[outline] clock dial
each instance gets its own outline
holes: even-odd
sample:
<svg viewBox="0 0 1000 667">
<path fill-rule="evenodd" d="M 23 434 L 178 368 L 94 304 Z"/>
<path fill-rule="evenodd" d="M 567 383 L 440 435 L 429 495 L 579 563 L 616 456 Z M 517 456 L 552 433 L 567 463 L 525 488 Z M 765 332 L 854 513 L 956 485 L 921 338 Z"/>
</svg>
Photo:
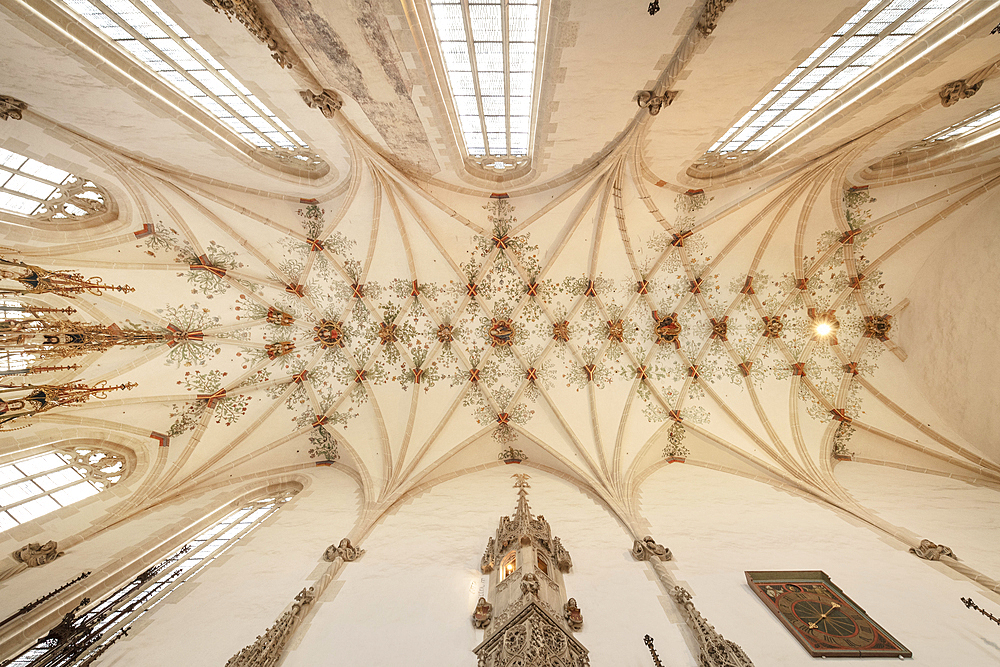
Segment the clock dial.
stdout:
<svg viewBox="0 0 1000 667">
<path fill-rule="evenodd" d="M 902 656 L 911 657 L 911 653 L 876 623 L 820 571 L 793 571 L 789 572 L 746 572 L 748 582 L 762 600 L 813 656 L 850 657 Z"/>
</svg>

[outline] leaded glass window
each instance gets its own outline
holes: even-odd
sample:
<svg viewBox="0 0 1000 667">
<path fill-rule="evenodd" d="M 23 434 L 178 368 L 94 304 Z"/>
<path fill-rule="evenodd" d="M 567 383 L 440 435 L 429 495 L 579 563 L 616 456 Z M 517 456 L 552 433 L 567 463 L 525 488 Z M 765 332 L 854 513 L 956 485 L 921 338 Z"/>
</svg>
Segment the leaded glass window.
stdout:
<svg viewBox="0 0 1000 667">
<path fill-rule="evenodd" d="M 20 154 L 0 148 L 0 211 L 40 220 L 57 221 L 82 220 L 108 212 L 108 196 L 103 190 L 90 181 Z"/>
<path fill-rule="evenodd" d="M 54 451 L 20 460 L 10 464 L 0 466 L 0 532 L 39 517 L 105 490 L 120 481 L 127 471 L 124 458 L 114 453 L 94 448 L 81 447 Z"/>
<path fill-rule="evenodd" d="M 8 663 L 4 663 L 6 667 L 66 667 L 79 664 L 89 664 L 127 633 L 134 623 L 209 564 L 257 528 L 294 495 L 287 492 L 248 502 L 208 528 L 172 554 L 96 604 L 84 603 L 59 625 L 60 634 L 67 638 L 60 641 L 44 638 Z"/>
<path fill-rule="evenodd" d="M 274 152 L 278 158 L 285 159 L 290 155 L 305 168 L 313 169 L 323 165 L 309 151 L 306 143 L 252 93 L 246 85 L 230 72 L 200 45 L 179 25 L 150 0 L 62 0 L 66 5 L 106 36 L 148 67 L 152 72 L 221 121 L 253 147 Z"/>
<path fill-rule="evenodd" d="M 867 4 L 769 92 L 710 148 L 708 154 L 744 153 L 762 149 L 785 134 L 833 97 L 867 72 L 913 41 L 914 37 L 943 18 L 968 0 L 870 0 Z"/>
<path fill-rule="evenodd" d="M 531 142 L 531 119 L 533 114 L 539 15 L 539 0 L 430 0 L 431 14 L 466 152 L 483 166 L 502 171 L 526 162 Z"/>
</svg>

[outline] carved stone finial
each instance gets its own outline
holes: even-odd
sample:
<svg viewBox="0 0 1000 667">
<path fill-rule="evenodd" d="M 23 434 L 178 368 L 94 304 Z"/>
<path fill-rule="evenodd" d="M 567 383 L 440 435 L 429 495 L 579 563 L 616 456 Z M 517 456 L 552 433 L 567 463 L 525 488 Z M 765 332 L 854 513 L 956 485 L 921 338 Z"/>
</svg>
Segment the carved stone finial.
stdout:
<svg viewBox="0 0 1000 667">
<path fill-rule="evenodd" d="M 555 559 L 557 567 L 560 571 L 566 573 L 572 568 L 572 561 L 569 552 L 565 549 L 561 543 L 560 538 L 556 537 L 553 537 L 552 542 L 552 553 Z"/>
<path fill-rule="evenodd" d="M 688 624 L 694 632 L 700 647 L 699 664 L 703 667 L 753 667 L 753 663 L 743 651 L 739 645 L 724 638 L 698 611 L 693 604 L 690 592 L 680 586 L 676 586 L 671 593 L 672 597 L 686 615 Z"/>
<path fill-rule="evenodd" d="M 918 547 L 910 548 L 909 552 L 922 559 L 935 561 L 939 561 L 943 556 L 947 556 L 958 561 L 958 558 L 950 548 L 946 546 L 936 544 L 927 539 L 923 539 Z"/>
<path fill-rule="evenodd" d="M 486 601 L 485 597 L 480 597 L 473 615 L 473 620 L 474 626 L 478 629 L 483 629 L 487 627 L 492 620 L 493 612 L 493 605 Z"/>
<path fill-rule="evenodd" d="M 307 607 L 315 600 L 315 593 L 313 588 L 305 588 L 297 595 L 290 609 L 284 612 L 264 634 L 257 637 L 256 641 L 243 649 L 227 661 L 226 667 L 274 667 L 280 660 L 284 649 L 297 625 L 305 614 Z"/>
<path fill-rule="evenodd" d="M 0 120 L 8 120 L 6 119 L 18 120 L 22 120 L 22 112 L 28 107 L 25 103 L 15 98 L 3 95 L 0 95 Z"/>
<path fill-rule="evenodd" d="M 957 80 L 947 84 L 938 92 L 941 99 L 942 106 L 949 107 L 955 104 L 959 101 L 973 96 L 982 86 L 982 81 L 970 85 L 964 80 Z"/>
<path fill-rule="evenodd" d="M 660 95 L 655 95 L 653 91 L 640 91 L 637 96 L 636 100 L 639 107 L 647 109 L 650 115 L 657 115 L 663 107 L 669 106 L 677 95 L 677 91 L 666 91 Z"/>
<path fill-rule="evenodd" d="M 323 559 L 328 562 L 333 562 L 338 556 L 345 562 L 352 562 L 358 559 L 366 550 L 352 546 L 349 538 L 343 538 L 338 546 L 331 545 L 324 553 Z"/>
<path fill-rule="evenodd" d="M 495 557 L 494 553 L 495 549 L 495 538 L 490 537 L 485 551 L 481 561 L 481 572 L 485 574 L 491 573 L 495 566 Z"/>
<path fill-rule="evenodd" d="M 631 553 L 636 560 L 643 561 L 647 561 L 653 559 L 665 560 L 672 560 L 672 554 L 669 549 L 655 542 L 652 537 L 647 535 L 641 540 L 635 540 Z"/>
<path fill-rule="evenodd" d="M 44 565 L 53 561 L 65 553 L 58 550 L 56 541 L 50 541 L 44 544 L 36 543 L 30 543 L 13 552 L 11 555 L 17 561 L 24 564 L 28 567 L 38 567 Z"/>
<path fill-rule="evenodd" d="M 576 602 L 575 598 L 569 598 L 569 600 L 565 603 L 563 608 L 565 620 L 571 629 L 575 631 L 581 631 L 583 624 L 583 616 L 581 611 Z"/>
<path fill-rule="evenodd" d="M 326 89 L 317 94 L 309 90 L 300 91 L 301 97 L 309 107 L 318 109 L 327 118 L 333 118 L 336 111 L 340 110 L 343 105 L 343 99 L 334 91 Z"/>
</svg>

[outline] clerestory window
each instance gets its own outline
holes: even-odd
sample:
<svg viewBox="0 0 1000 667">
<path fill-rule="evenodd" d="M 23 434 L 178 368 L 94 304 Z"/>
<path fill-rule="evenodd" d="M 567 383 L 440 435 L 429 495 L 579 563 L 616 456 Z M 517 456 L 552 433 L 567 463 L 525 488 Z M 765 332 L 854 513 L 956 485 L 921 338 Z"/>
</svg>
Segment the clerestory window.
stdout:
<svg viewBox="0 0 1000 667">
<path fill-rule="evenodd" d="M 0 148 L 0 211 L 44 221 L 67 221 L 82 220 L 108 212 L 108 195 L 92 182 L 65 171 L 11 151 Z"/>
<path fill-rule="evenodd" d="M 745 153 L 762 149 L 785 134 L 843 89 L 913 40 L 915 36 L 946 16 L 965 0 L 871 0 L 748 112 L 709 149 L 708 154 Z"/>
<path fill-rule="evenodd" d="M 153 71 L 156 75 L 219 119 L 252 146 L 271 152 L 280 159 L 293 159 L 305 168 L 317 168 L 323 163 L 308 150 L 308 145 L 249 90 L 246 85 L 225 68 L 172 19 L 150 0 L 62 0 L 67 6 Z"/>
<path fill-rule="evenodd" d="M 997 105 L 980 112 L 962 121 L 937 132 L 925 138 L 922 142 L 935 142 L 959 138 L 968 135 L 980 128 L 1000 122 L 1000 105 Z"/>
<path fill-rule="evenodd" d="M 501 171 L 526 163 L 531 143 L 531 123 L 534 101 L 536 60 L 538 53 L 539 0 L 430 0 L 433 22 L 466 154 L 482 166 Z"/>
<path fill-rule="evenodd" d="M 98 449 L 81 447 L 48 453 L 23 459 L 11 464 L 0 466 L 0 532 L 44 515 L 98 493 L 116 484 L 127 472 L 124 458 L 114 453 Z"/>
<path fill-rule="evenodd" d="M 210 527 L 175 552 L 97 603 L 91 604 L 86 600 L 70 615 L 63 619 L 58 633 L 54 632 L 4 665 L 8 667 L 48 667 L 75 664 L 90 664 L 116 641 L 127 634 L 133 624 L 170 594 L 258 527 L 293 496 L 290 492 L 250 501 Z"/>
</svg>

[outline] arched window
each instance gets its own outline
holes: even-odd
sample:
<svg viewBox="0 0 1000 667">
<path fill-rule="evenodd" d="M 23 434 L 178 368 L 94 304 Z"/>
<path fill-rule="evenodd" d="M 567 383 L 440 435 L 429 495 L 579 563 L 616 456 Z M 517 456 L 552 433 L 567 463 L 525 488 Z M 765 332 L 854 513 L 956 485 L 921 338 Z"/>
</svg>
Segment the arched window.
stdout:
<svg viewBox="0 0 1000 667">
<path fill-rule="evenodd" d="M 74 447 L 29 457 L 0 467 L 0 532 L 44 515 L 102 491 L 119 482 L 128 471 L 124 457 L 114 453 L 90 447 Z"/>
<path fill-rule="evenodd" d="M 517 569 L 517 555 L 516 551 L 510 551 L 504 558 L 501 563 L 500 576 L 501 582 L 505 579 Z"/>
<path fill-rule="evenodd" d="M 179 549 L 120 588 L 96 603 L 83 602 L 44 638 L 5 665 L 9 667 L 28 667 L 79 664 L 89 664 L 129 631 L 134 622 L 221 555 L 258 527 L 293 497 L 294 492 L 286 491 L 247 502 L 202 532 Z"/>
<path fill-rule="evenodd" d="M 541 571 L 543 574 L 548 575 L 549 572 L 548 567 L 548 562 L 544 556 L 539 553 L 537 556 L 537 569 Z"/>
<path fill-rule="evenodd" d="M 121 0 L 105 3 L 98 0 L 62 0 L 66 5 L 101 33 L 148 67 L 152 73 L 213 115 L 252 146 L 283 162 L 289 161 L 298 168 L 308 171 L 321 170 L 327 165 L 311 151 L 306 143 L 253 94 L 246 85 L 229 71 L 151 0 Z"/>
<path fill-rule="evenodd" d="M 109 209 L 109 196 L 104 190 L 88 180 L 14 152 L 0 148 L 0 211 L 41 221 L 81 221 L 105 214 Z"/>
</svg>

